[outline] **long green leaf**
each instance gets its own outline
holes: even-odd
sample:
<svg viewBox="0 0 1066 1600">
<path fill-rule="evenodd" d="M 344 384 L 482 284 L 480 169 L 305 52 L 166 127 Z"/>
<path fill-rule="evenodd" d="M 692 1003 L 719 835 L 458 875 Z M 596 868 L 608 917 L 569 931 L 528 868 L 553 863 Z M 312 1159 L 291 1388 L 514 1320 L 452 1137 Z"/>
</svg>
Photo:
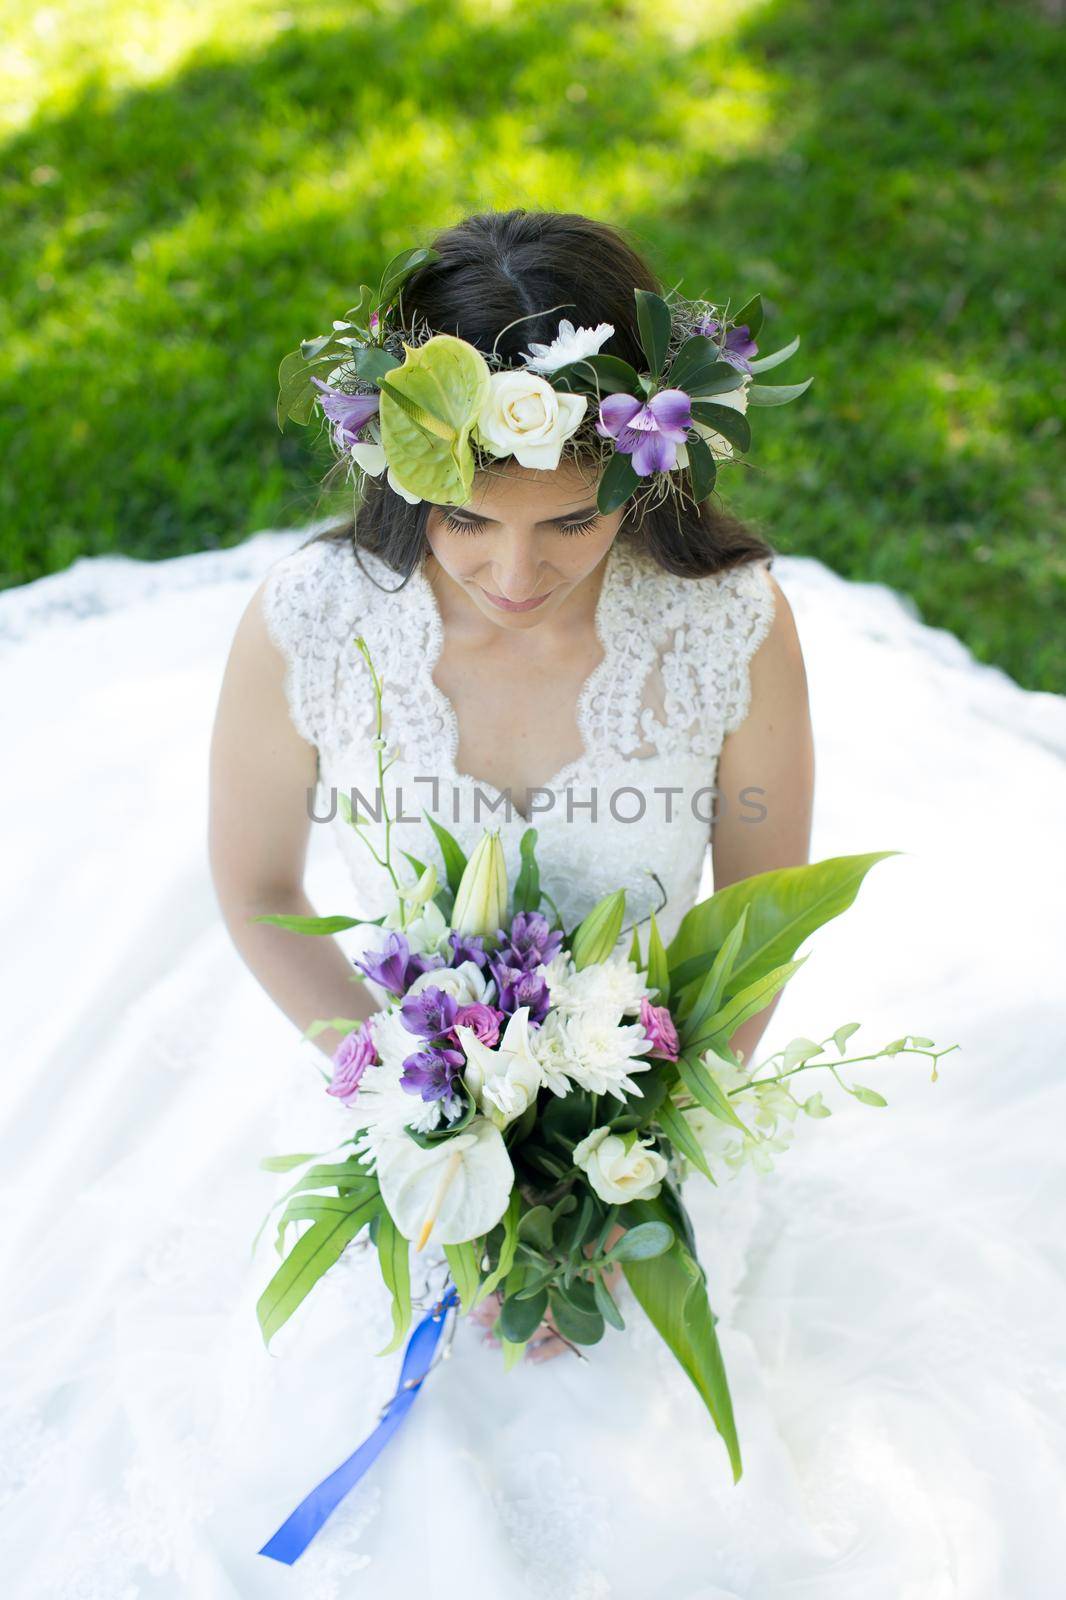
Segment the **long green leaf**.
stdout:
<svg viewBox="0 0 1066 1600">
<path fill-rule="evenodd" d="M 791 385 L 775 385 L 753 384 L 748 389 L 748 405 L 759 406 L 773 406 L 789 403 L 805 393 L 813 381 L 812 377 L 802 382 Z"/>
<path fill-rule="evenodd" d="M 447 883 L 453 894 L 458 892 L 459 884 L 467 863 L 467 857 L 458 842 L 451 833 L 430 814 L 424 813 L 425 819 L 429 824 L 437 839 L 441 849 Z"/>
<path fill-rule="evenodd" d="M 480 1283 L 480 1270 L 478 1253 L 472 1240 L 443 1247 L 460 1298 L 462 1315 L 468 1314 L 476 1302 Z"/>
<path fill-rule="evenodd" d="M 368 1179 L 368 1191 L 357 1206 L 315 1222 L 301 1235 L 264 1290 L 257 1304 L 257 1314 L 265 1344 L 269 1347 L 270 1340 L 293 1314 L 319 1279 L 340 1257 L 346 1247 L 368 1223 L 381 1203 L 376 1181 Z"/>
<path fill-rule="evenodd" d="M 720 1120 L 747 1135 L 749 1131 L 734 1109 L 730 1099 L 709 1068 L 695 1056 L 682 1056 L 678 1063 L 678 1069 L 682 1084 L 699 1104 Z"/>
<path fill-rule="evenodd" d="M 693 1166 L 712 1183 L 716 1183 L 703 1151 L 682 1112 L 668 1099 L 660 1106 L 655 1119 L 673 1146 Z"/>
<path fill-rule="evenodd" d="M 746 906 L 750 908 L 744 938 L 725 992 L 727 997 L 793 956 L 805 937 L 851 906 L 867 872 L 874 864 L 900 852 L 890 850 L 862 855 L 842 856 L 807 865 L 779 869 L 745 878 L 698 903 L 685 914 L 668 949 L 671 979 L 676 991 L 710 968 L 713 959 Z"/>
<path fill-rule="evenodd" d="M 648 364 L 649 373 L 652 378 L 657 378 L 663 367 L 671 334 L 671 313 L 668 305 L 660 296 L 649 291 L 637 289 L 635 293 L 638 328 L 641 346 Z"/>
<path fill-rule="evenodd" d="M 679 997 L 678 1014 L 683 1019 L 682 1038 L 698 1038 L 702 1030 L 702 1025 L 720 1006 L 742 942 L 750 908 L 745 906 L 737 923 L 730 931 L 716 955 L 709 971 L 702 980 L 696 979 Z"/>
<path fill-rule="evenodd" d="M 775 968 L 732 996 L 719 1010 L 704 1020 L 699 1030 L 686 1028 L 684 1043 L 686 1049 L 693 1051 L 728 1044 L 736 1030 L 751 1017 L 762 1011 L 770 1002 L 774 996 L 808 959 L 804 956 Z"/>
<path fill-rule="evenodd" d="M 516 1189 L 512 1194 L 502 1220 L 504 1231 L 497 1265 L 482 1282 L 475 1304 L 479 1304 L 488 1297 L 509 1274 L 513 1266 L 518 1240 L 518 1228 L 521 1211 L 521 1199 Z"/>
<path fill-rule="evenodd" d="M 393 1337 L 379 1354 L 390 1354 L 402 1343 L 410 1323 L 412 1311 L 410 1284 L 410 1243 L 400 1232 L 387 1209 L 382 1205 L 379 1215 L 377 1234 L 377 1253 L 383 1280 L 392 1298 Z"/>
<path fill-rule="evenodd" d="M 521 912 L 535 912 L 539 907 L 541 896 L 539 870 L 535 852 L 538 834 L 536 828 L 527 827 L 520 837 L 520 865 L 513 891 L 513 910 L 516 915 Z"/>
<path fill-rule="evenodd" d="M 800 346 L 800 337 L 796 336 L 793 340 L 776 351 L 749 362 L 750 369 L 753 374 L 769 370 L 783 363 L 793 355 Z"/>
<path fill-rule="evenodd" d="M 280 914 L 261 914 L 247 920 L 279 926 L 291 931 L 307 935 L 331 935 L 359 925 L 357 919 L 339 915 L 316 917 Z"/>
<path fill-rule="evenodd" d="M 635 1297 L 699 1393 L 727 1449 L 735 1483 L 740 1480 L 743 1468 L 728 1383 L 715 1328 L 715 1319 L 708 1302 L 702 1272 L 698 1263 L 678 1238 L 666 1254 L 644 1261 L 625 1262 L 622 1270 Z M 648 1220 L 670 1220 L 660 1201 L 636 1202 L 630 1209 Z"/>
<path fill-rule="evenodd" d="M 657 992 L 657 1003 L 661 1006 L 668 1005 L 671 994 L 668 960 L 657 924 L 654 911 L 650 914 L 649 945 L 647 972 L 649 988 Z"/>
</svg>

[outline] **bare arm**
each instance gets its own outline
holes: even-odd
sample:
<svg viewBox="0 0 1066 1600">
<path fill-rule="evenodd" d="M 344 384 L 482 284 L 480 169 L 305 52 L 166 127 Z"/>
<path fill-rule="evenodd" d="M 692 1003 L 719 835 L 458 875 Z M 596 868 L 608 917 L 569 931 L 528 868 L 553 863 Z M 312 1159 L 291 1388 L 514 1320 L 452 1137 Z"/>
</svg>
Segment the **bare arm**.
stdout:
<svg viewBox="0 0 1066 1600">
<path fill-rule="evenodd" d="M 752 875 L 782 867 L 805 864 L 809 859 L 814 775 L 814 755 L 805 665 L 792 611 L 773 575 L 768 577 L 775 597 L 775 619 L 750 664 L 751 699 L 749 715 L 723 743 L 718 769 L 719 813 L 713 832 L 712 853 L 715 890 Z M 738 1029 L 730 1044 L 748 1060 L 752 1056 L 780 997 Z"/>
<path fill-rule="evenodd" d="M 292 727 L 284 692 L 285 661 L 269 636 L 260 606 L 261 587 L 246 609 L 236 631 L 221 686 L 210 751 L 209 858 L 214 887 L 225 924 L 242 959 L 268 994 L 302 1032 L 317 1018 L 365 1018 L 374 1007 L 363 986 L 353 980 L 352 967 L 334 938 L 304 936 L 249 919 L 263 913 L 316 915 L 302 888 L 309 833 L 307 794 L 316 782 L 317 752 Z M 314 1040 L 326 1055 L 332 1054 L 343 1034 L 329 1029 Z"/>
</svg>

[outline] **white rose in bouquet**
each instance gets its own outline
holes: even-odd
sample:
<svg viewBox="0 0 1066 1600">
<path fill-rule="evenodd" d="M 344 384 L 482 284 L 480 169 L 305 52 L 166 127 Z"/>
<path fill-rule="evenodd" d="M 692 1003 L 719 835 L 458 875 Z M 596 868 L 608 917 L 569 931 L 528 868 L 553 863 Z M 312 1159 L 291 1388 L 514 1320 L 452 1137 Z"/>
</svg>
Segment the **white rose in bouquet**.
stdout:
<svg viewBox="0 0 1066 1600">
<path fill-rule="evenodd" d="M 428 988 L 436 988 L 456 998 L 460 1005 L 489 1002 L 495 996 L 495 984 L 491 976 L 487 976 L 473 961 L 465 961 L 453 968 L 432 969 L 416 977 L 406 992 L 408 997 L 416 995 Z"/>
<path fill-rule="evenodd" d="M 624 1135 L 613 1134 L 608 1127 L 601 1127 L 594 1130 L 574 1148 L 574 1161 L 587 1175 L 593 1191 L 608 1204 L 622 1204 L 639 1199 L 653 1199 L 660 1193 L 661 1183 L 668 1170 L 666 1160 L 652 1146 L 652 1141 L 639 1139 L 635 1132 Z"/>
</svg>

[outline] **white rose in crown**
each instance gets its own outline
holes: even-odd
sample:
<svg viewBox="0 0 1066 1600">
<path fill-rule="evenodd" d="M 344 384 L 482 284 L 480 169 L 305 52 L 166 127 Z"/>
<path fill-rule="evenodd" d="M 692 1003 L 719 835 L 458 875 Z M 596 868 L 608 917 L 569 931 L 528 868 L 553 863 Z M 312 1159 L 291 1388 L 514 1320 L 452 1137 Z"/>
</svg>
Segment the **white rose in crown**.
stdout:
<svg viewBox="0 0 1066 1600">
<path fill-rule="evenodd" d="M 523 467 L 553 470 L 558 467 L 563 444 L 578 429 L 587 408 L 587 397 L 557 392 L 545 378 L 527 371 L 491 373 L 489 397 L 478 418 L 477 427 L 479 442 L 491 454 L 498 457 L 512 455 Z"/>
<path fill-rule="evenodd" d="M 613 1134 L 606 1126 L 594 1130 L 576 1146 L 573 1153 L 575 1164 L 586 1172 L 591 1187 L 600 1198 L 609 1204 L 622 1204 L 639 1199 L 653 1199 L 660 1193 L 662 1180 L 667 1173 L 667 1162 L 652 1146 L 651 1141 L 640 1141 L 635 1132 L 624 1135 Z"/>
</svg>

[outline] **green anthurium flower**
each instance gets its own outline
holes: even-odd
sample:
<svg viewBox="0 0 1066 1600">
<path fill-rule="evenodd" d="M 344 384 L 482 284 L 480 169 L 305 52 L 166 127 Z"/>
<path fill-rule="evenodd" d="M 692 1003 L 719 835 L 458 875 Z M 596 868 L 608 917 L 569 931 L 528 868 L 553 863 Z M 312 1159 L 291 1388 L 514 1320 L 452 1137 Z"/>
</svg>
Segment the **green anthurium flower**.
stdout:
<svg viewBox="0 0 1066 1600">
<path fill-rule="evenodd" d="M 393 474 L 409 493 L 440 504 L 464 504 L 470 497 L 474 473 L 474 457 L 468 437 L 489 394 L 489 369 L 482 355 L 469 342 L 441 333 L 417 348 L 405 345 L 405 363 L 381 378 L 380 426 L 382 446 Z"/>
</svg>

